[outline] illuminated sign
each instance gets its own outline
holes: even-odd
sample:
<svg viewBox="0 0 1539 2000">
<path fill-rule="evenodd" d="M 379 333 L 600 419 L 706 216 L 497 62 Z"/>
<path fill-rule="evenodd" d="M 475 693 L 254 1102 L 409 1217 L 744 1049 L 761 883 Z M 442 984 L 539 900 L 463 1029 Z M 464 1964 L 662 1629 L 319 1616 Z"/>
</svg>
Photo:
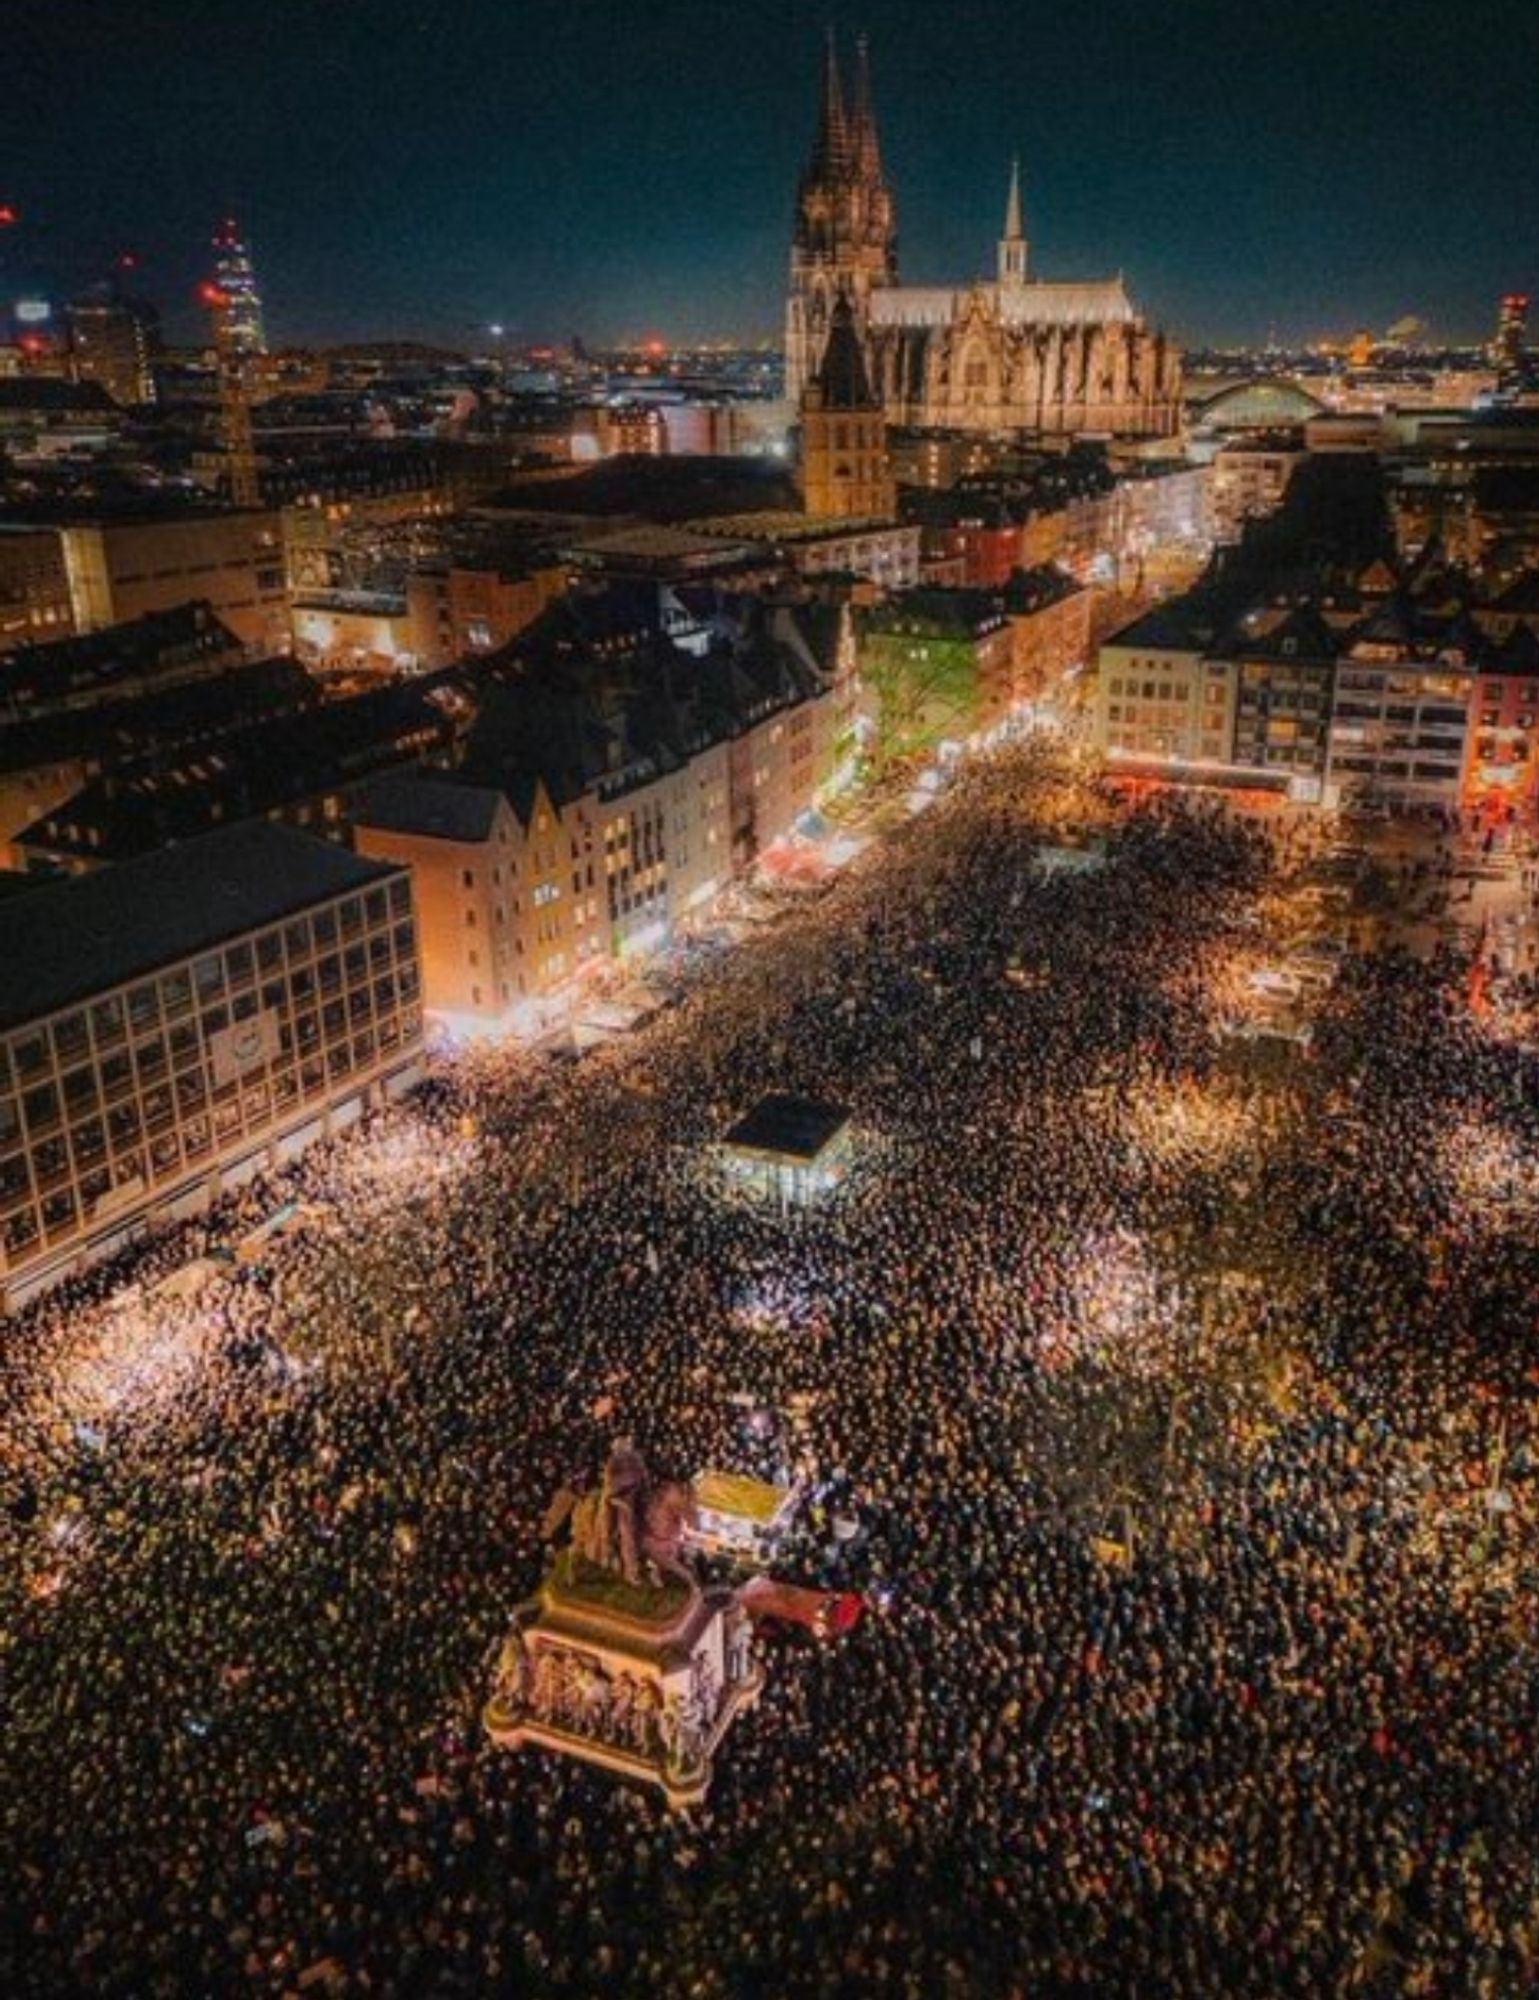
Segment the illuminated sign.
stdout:
<svg viewBox="0 0 1539 2000">
<path fill-rule="evenodd" d="M 15 319 L 22 324 L 35 325 L 47 322 L 52 316 L 51 304 L 46 299 L 34 298 L 26 298 L 15 301 L 13 309 Z"/>
</svg>

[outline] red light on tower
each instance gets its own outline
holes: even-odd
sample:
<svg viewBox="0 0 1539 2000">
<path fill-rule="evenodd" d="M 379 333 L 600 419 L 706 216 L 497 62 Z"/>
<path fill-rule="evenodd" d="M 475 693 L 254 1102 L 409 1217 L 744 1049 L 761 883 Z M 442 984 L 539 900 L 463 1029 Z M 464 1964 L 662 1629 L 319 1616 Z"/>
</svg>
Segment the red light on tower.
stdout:
<svg viewBox="0 0 1539 2000">
<path fill-rule="evenodd" d="M 201 302 L 210 309 L 215 311 L 228 309 L 232 302 L 230 294 L 222 287 L 213 281 L 205 281 L 199 286 L 198 295 Z"/>
<path fill-rule="evenodd" d="M 13 206 L 9 204 L 0 204 L 0 226 L 15 226 L 20 220 L 19 211 Z"/>
</svg>

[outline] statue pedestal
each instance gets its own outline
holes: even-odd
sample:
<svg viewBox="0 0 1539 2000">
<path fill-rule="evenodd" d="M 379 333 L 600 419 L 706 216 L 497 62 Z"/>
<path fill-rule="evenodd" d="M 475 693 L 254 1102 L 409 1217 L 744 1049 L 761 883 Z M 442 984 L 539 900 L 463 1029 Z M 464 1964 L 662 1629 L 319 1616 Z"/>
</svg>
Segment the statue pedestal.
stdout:
<svg viewBox="0 0 1539 2000">
<path fill-rule="evenodd" d="M 499 1659 L 496 1683 L 483 1717 L 493 1741 L 510 1748 L 533 1745 L 568 1754 L 626 1777 L 658 1785 L 675 1807 L 700 1802 L 708 1791 L 714 1754 L 735 1713 L 756 1701 L 763 1680 L 751 1656 L 749 1619 L 732 1588 L 702 1588 L 671 1579 L 659 1585 L 632 1584 L 568 1551 L 558 1558 L 536 1597 L 519 1608 Z"/>
</svg>

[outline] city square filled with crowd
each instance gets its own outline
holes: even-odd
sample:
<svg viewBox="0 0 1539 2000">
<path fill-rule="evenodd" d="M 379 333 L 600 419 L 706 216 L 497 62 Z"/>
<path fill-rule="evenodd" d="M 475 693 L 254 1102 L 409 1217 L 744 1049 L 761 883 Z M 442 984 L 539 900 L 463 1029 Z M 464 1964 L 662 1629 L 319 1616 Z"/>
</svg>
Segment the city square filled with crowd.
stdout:
<svg viewBox="0 0 1539 2000">
<path fill-rule="evenodd" d="M 1059 742 L 1038 740 L 983 759 L 821 899 L 693 975 L 648 1027 L 569 1066 L 506 1050 L 445 1057 L 422 1092 L 211 1219 L 41 1303 L 9 1329 L 0 1367 L 3 1978 L 6 1992 L 793 1995 L 1521 1995 L 1539 1988 L 1539 1677 L 1534 1628 L 1539 1122 L 1531 1046 L 1470 1006 L 1465 958 L 1362 951 L 1312 1003 L 1309 1048 L 1234 1037 L 1248 980 L 1321 835 L 1170 797 L 1129 804 Z M 764 1638 L 765 1696 L 723 1742 L 708 1804 L 685 1813 L 566 1761 L 495 1750 L 478 1720 L 509 1613 L 539 1578 L 551 1494 L 589 1479 L 619 1431 L 670 1476 L 712 1465 L 804 1473 L 811 1493 L 800 1576 L 863 1593 L 867 1615 L 844 1639 Z M 857 1135 L 851 1175 L 827 1200 L 783 1214 L 726 1183 L 711 1143 L 768 1088 L 848 1105 Z M 183 1286 L 176 1273 L 288 1201 L 296 1224 L 261 1255 Z M 1098 866 L 1044 870 L 1041 852 L 1070 844 Z"/>
</svg>

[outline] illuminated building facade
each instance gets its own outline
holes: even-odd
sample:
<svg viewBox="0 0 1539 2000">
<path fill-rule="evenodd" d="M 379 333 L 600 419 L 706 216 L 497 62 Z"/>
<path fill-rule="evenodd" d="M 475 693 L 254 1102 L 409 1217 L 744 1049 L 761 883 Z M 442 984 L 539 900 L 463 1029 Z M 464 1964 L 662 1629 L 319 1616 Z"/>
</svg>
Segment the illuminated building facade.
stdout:
<svg viewBox="0 0 1539 2000">
<path fill-rule="evenodd" d="M 816 140 L 798 190 L 786 332 L 786 395 L 797 404 L 821 364 L 841 297 L 849 303 L 875 391 L 890 423 L 924 429 L 1045 434 L 1173 435 L 1181 423 L 1181 363 L 1176 345 L 1145 323 L 1120 278 L 1068 283 L 1043 280 L 1032 268 L 1018 173 L 1012 175 L 994 282 L 920 287 L 899 284 L 895 208 L 877 137 L 865 44 L 861 41 L 850 109 L 830 42 Z"/>
<path fill-rule="evenodd" d="M 1446 637 L 1426 645 L 1407 640 L 1385 623 L 1370 623 L 1354 640 L 1337 668 L 1324 799 L 1332 805 L 1363 797 L 1399 805 L 1455 807 L 1460 801 L 1469 727 L 1475 700 L 1475 674 L 1463 649 Z"/>
<path fill-rule="evenodd" d="M 49 640 L 70 634 L 75 625 L 63 547 L 58 535 L 51 529 L 0 526 L 0 656 L 19 645 Z"/>
<path fill-rule="evenodd" d="M 807 514 L 820 519 L 889 518 L 896 508 L 896 491 L 886 459 L 883 405 L 872 392 L 849 298 L 842 293 L 834 304 L 829 335 L 819 366 L 804 390 L 801 407 L 803 492 Z"/>
<path fill-rule="evenodd" d="M 1291 476 L 1307 455 L 1301 432 L 1237 439 L 1221 448 L 1211 466 L 1210 500 L 1212 540 L 1219 545 L 1239 542 L 1246 522 L 1272 514 L 1282 505 Z"/>
<path fill-rule="evenodd" d="M 1539 793 L 1539 639 L 1529 625 L 1516 624 L 1505 638 L 1493 644 L 1481 667 L 1476 686 L 1474 714 L 1465 771 L 1464 804 L 1477 807 L 1502 807 L 1531 826 Z"/>
<path fill-rule="evenodd" d="M 1085 667 L 1089 656 L 1093 592 L 1053 565 L 1017 570 L 1009 578 L 1003 596 L 1012 639 L 1012 691 L 1015 702 L 1032 702 L 1059 686 L 1068 675 Z"/>
<path fill-rule="evenodd" d="M 149 1225 L 199 1213 L 218 1194 L 291 1157 L 413 1083 L 421 1053 L 420 973 L 410 873 L 258 821 L 101 873 L 16 897 L 0 909 L 0 1278 L 8 1311 L 61 1276 L 111 1253 Z"/>
<path fill-rule="evenodd" d="M 1497 331 L 1492 346 L 1492 360 L 1497 372 L 1499 389 L 1513 388 L 1523 385 L 1527 371 L 1527 327 L 1530 305 L 1529 296 L 1513 293 L 1504 296 L 1500 302 Z"/>
<path fill-rule="evenodd" d="M 289 649 L 290 619 L 284 573 L 282 520 L 276 511 L 221 512 L 131 505 L 96 512 L 69 510 L 52 524 L 62 546 L 76 630 L 86 632 L 172 609 L 191 600 L 204 601 L 250 650 L 271 655 Z"/>
<path fill-rule="evenodd" d="M 229 300 L 225 309 L 228 341 L 235 352 L 247 356 L 262 356 L 267 352 L 264 312 L 250 251 L 235 219 L 227 219 L 214 237 L 216 287 Z"/>
<path fill-rule="evenodd" d="M 990 733 L 1006 720 L 1014 701 L 1014 639 L 1000 594 L 979 590 L 922 588 L 896 595 L 865 613 L 861 621 L 860 665 L 875 730 L 878 762 L 882 765 Z"/>
<path fill-rule="evenodd" d="M 1226 652 L 1236 673 L 1233 761 L 1244 766 L 1286 773 L 1294 800 L 1314 803 L 1320 800 L 1325 776 L 1339 641 L 1312 607 L 1297 606 L 1279 623 L 1252 633 L 1244 628 Z"/>
<path fill-rule="evenodd" d="M 1208 657 L 1214 635 L 1211 629 L 1187 620 L 1178 607 L 1156 607 L 1101 646 L 1095 692 L 1094 731 L 1096 743 L 1111 757 L 1150 763 L 1226 763 L 1230 760 L 1235 716 L 1235 676 L 1230 662 Z"/>
</svg>

